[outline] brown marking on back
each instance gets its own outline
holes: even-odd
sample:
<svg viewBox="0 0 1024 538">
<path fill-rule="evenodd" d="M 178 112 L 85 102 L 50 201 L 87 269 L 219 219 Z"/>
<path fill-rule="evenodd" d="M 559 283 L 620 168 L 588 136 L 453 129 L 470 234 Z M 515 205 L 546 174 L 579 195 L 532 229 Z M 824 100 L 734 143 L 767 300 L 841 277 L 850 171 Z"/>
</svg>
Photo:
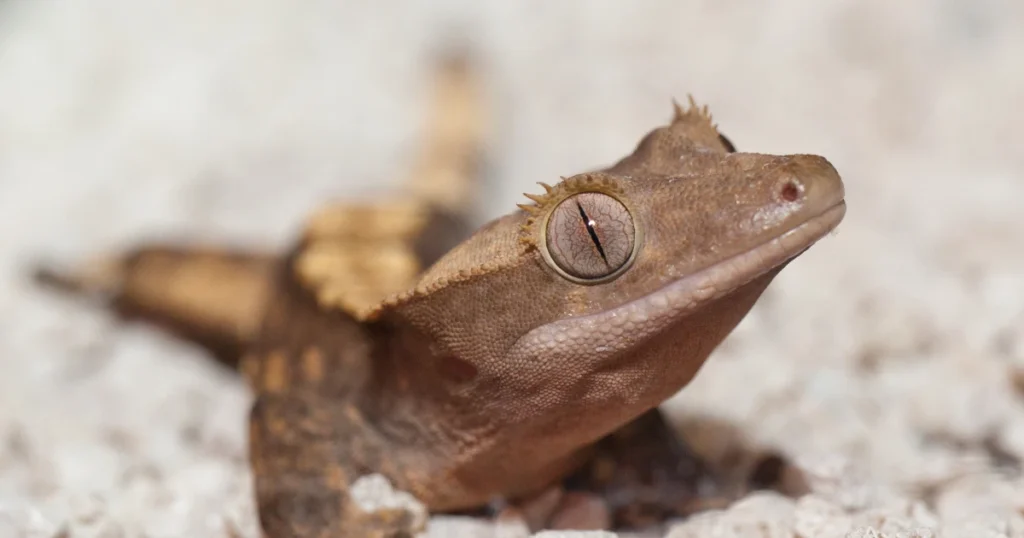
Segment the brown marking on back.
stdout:
<svg viewBox="0 0 1024 538">
<path fill-rule="evenodd" d="M 352 423 L 360 426 L 365 425 L 365 421 L 362 413 L 359 408 L 354 405 L 350 404 L 346 404 L 343 408 L 343 412 L 346 418 Z"/>
<path fill-rule="evenodd" d="M 324 370 L 325 368 L 323 355 L 320 349 L 316 347 L 308 347 L 302 356 L 302 370 L 306 381 L 314 384 L 321 382 L 324 378 Z"/>
<path fill-rule="evenodd" d="M 245 354 L 239 362 L 239 372 L 251 388 L 259 385 L 259 376 L 262 368 L 261 359 L 254 353 L 250 352 Z"/>
<path fill-rule="evenodd" d="M 279 393 L 291 386 L 291 380 L 289 358 L 283 351 L 275 351 L 265 355 L 262 361 L 262 371 L 260 388 L 263 392 L 272 393 Z"/>
</svg>

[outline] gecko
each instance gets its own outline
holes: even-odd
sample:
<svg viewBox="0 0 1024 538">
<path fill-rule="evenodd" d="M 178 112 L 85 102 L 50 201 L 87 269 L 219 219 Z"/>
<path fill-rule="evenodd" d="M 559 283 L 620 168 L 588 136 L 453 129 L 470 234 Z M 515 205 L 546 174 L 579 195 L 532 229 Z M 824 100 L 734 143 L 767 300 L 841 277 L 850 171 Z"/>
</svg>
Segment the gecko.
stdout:
<svg viewBox="0 0 1024 538">
<path fill-rule="evenodd" d="M 706 106 L 675 104 L 670 121 L 649 131 L 628 155 L 608 167 L 539 182 L 543 189 L 510 212 L 473 231 L 469 212 L 482 168 L 487 120 L 480 84 L 465 58 L 454 56 L 442 63 L 426 128 L 427 140 L 403 193 L 376 204 L 329 203 L 313 214 L 285 253 L 184 242 L 144 242 L 122 254 L 68 268 L 42 263 L 35 274 L 40 282 L 99 300 L 125 317 L 157 324 L 201 345 L 248 380 L 254 399 L 249 418 L 249 458 L 260 525 L 269 538 L 386 537 L 413 536 L 425 527 L 406 514 L 386 516 L 362 510 L 352 499 L 351 484 L 365 474 L 378 473 L 436 513 L 473 511 L 501 499 L 523 503 L 560 484 L 587 491 L 605 503 L 620 528 L 641 512 L 664 517 L 692 512 L 698 470 L 684 463 L 686 448 L 657 407 L 686 386 L 787 264 L 837 227 L 846 212 L 843 181 L 827 158 L 808 154 L 776 155 L 738 152 L 713 121 Z"/>
</svg>

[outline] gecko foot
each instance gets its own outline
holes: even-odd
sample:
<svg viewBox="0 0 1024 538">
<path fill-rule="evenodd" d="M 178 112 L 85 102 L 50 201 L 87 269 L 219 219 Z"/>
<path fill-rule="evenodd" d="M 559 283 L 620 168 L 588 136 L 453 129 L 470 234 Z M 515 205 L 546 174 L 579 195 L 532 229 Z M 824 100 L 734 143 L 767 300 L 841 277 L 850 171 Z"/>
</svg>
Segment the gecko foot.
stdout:
<svg viewBox="0 0 1024 538">
<path fill-rule="evenodd" d="M 596 512 L 592 501 L 578 495 L 595 496 L 603 500 L 614 529 L 637 529 L 654 527 L 674 518 L 686 517 L 701 511 L 724 508 L 750 491 L 758 489 L 772 489 L 788 494 L 800 493 L 800 488 L 793 476 L 795 470 L 781 456 L 745 448 L 726 461 L 712 461 L 701 458 L 680 436 L 657 408 L 648 412 L 602 439 L 595 445 L 595 453 L 588 463 L 565 481 L 566 496 L 577 494 L 576 507 L 568 513 Z"/>
</svg>

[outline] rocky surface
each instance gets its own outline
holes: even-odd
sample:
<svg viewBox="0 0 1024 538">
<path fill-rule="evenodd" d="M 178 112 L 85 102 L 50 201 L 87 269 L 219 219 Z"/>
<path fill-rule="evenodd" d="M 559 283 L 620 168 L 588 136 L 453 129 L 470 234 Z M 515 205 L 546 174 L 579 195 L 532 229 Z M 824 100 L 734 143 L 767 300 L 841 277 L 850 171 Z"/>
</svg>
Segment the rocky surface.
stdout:
<svg viewBox="0 0 1024 538">
<path fill-rule="evenodd" d="M 763 493 L 666 528 L 669 537 L 1024 537 L 1024 483 L 1018 475 L 1024 447 L 1024 129 L 1024 4 L 1008 1 L 843 0 L 756 2 L 481 2 L 349 2 L 89 0 L 6 1 L 0 13 L 0 536 L 256 537 L 243 433 L 249 396 L 240 382 L 205 361 L 201 352 L 144 328 L 119 325 L 104 314 L 36 292 L 23 278 L 24 264 L 43 252 L 71 258 L 163 234 L 283 245 L 307 211 L 328 196 L 376 196 L 403 176 L 416 145 L 432 52 L 452 34 L 476 42 L 497 110 L 492 152 L 494 175 L 481 218 L 508 212 L 531 185 L 614 160 L 630 149 L 643 132 L 670 117 L 669 99 L 691 93 L 711 106 L 717 122 L 739 148 L 769 152 L 810 152 L 828 155 L 847 181 L 849 214 L 839 231 L 792 264 L 690 387 L 667 405 L 685 432 L 712 458 L 752 448 L 776 450 L 806 473 L 813 493 L 796 499 Z M 516 536 L 523 529 L 451 517 L 433 519 L 430 536 Z"/>
</svg>

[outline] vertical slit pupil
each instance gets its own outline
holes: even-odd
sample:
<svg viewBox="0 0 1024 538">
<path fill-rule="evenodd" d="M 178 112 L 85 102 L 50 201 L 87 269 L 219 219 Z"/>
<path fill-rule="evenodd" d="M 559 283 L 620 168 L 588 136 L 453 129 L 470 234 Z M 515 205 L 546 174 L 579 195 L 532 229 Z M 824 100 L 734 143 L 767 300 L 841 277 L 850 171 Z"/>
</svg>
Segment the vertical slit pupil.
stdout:
<svg viewBox="0 0 1024 538">
<path fill-rule="evenodd" d="M 597 235 L 596 230 L 593 225 L 593 221 L 589 218 L 581 204 L 577 200 L 576 204 L 582 219 L 590 237 L 605 264 L 608 265 L 608 260 L 602 245 Z"/>
</svg>

